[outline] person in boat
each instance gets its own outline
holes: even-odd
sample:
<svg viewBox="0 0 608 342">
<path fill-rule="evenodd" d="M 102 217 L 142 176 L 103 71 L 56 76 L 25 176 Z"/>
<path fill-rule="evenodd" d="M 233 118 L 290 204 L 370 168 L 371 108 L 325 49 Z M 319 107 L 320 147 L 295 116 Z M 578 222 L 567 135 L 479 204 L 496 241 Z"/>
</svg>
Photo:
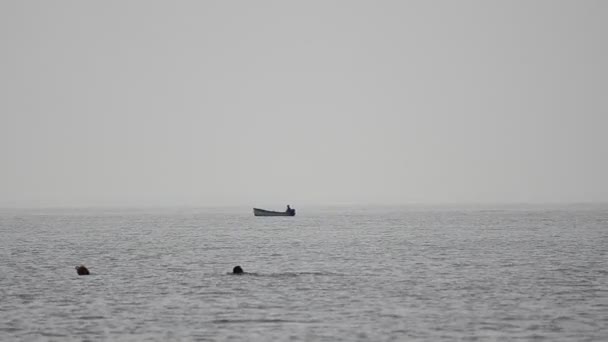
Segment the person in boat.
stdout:
<svg viewBox="0 0 608 342">
<path fill-rule="evenodd" d="M 287 205 L 286 213 L 287 212 L 291 212 L 292 210 L 290 206 L 291 205 Z"/>
</svg>

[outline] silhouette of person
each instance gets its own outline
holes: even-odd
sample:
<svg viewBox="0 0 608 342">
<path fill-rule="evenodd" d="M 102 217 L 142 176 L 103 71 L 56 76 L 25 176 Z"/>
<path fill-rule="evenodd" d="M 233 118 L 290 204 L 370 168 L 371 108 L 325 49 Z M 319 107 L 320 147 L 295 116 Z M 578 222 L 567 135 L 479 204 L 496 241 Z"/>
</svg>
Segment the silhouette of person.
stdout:
<svg viewBox="0 0 608 342">
<path fill-rule="evenodd" d="M 79 265 L 81 266 L 76 266 L 75 269 L 77 270 L 77 274 L 80 275 L 88 275 L 90 274 L 88 269 L 83 265 Z"/>
<path fill-rule="evenodd" d="M 243 269 L 239 266 L 235 266 L 233 269 L 233 274 L 240 274 L 244 273 Z"/>
</svg>

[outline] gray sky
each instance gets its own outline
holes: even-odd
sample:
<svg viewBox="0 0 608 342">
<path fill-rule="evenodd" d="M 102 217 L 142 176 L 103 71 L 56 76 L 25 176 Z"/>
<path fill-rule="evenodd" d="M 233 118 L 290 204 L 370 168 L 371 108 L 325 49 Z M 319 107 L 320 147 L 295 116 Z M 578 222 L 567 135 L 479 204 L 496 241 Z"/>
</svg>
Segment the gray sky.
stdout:
<svg viewBox="0 0 608 342">
<path fill-rule="evenodd" d="M 0 5 L 0 206 L 57 205 L 291 205 L 341 203 L 380 204 L 488 202 L 608 202 L 608 1 L 83 1 L 2 1 Z"/>
</svg>

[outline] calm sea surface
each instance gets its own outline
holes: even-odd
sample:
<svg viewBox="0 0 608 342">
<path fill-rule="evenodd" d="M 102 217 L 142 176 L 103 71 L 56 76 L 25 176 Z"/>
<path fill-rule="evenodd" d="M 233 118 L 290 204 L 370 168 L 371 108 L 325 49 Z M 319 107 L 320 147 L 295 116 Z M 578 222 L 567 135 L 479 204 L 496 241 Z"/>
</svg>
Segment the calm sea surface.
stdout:
<svg viewBox="0 0 608 342">
<path fill-rule="evenodd" d="M 484 208 L 413 207 L 395 208 L 299 208 L 297 217 L 253 217 L 250 208 L 208 209 L 148 209 L 0 210 L 0 341 L 43 340 L 249 340 L 335 341 L 340 340 L 382 341 L 501 340 L 608 341 L 608 208 L 579 206 L 554 208 L 528 207 Z M 74 266 L 84 264 L 91 270 L 91 276 L 77 276 Z M 234 265 L 241 265 L 249 275 L 230 275 Z"/>
</svg>

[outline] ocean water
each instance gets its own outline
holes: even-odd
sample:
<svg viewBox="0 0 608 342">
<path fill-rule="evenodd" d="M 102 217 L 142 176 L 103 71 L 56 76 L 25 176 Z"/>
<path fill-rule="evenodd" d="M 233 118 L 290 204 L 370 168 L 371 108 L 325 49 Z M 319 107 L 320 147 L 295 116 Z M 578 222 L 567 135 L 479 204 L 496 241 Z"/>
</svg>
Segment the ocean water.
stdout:
<svg viewBox="0 0 608 342">
<path fill-rule="evenodd" d="M 187 340 L 306 341 L 425 341 L 484 340 L 608 341 L 608 208 L 600 206 L 540 207 L 452 207 L 299 208 L 297 217 L 253 217 L 250 208 L 222 208 L 0 210 L 0 341 L 140 340 L 157 341 Z M 77 276 L 74 266 L 85 263 L 92 275 Z M 241 265 L 248 274 L 230 275 L 234 265 Z"/>
</svg>

